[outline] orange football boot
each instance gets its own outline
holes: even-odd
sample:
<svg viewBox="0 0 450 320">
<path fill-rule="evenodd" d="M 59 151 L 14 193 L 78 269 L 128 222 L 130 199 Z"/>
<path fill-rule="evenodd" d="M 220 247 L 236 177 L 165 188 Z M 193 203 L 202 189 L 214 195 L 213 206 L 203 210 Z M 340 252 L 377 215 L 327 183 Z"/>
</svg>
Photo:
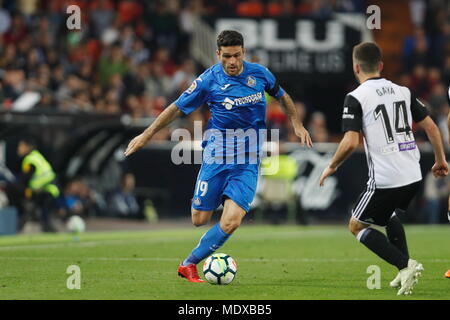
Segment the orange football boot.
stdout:
<svg viewBox="0 0 450 320">
<path fill-rule="evenodd" d="M 178 269 L 178 275 L 181 277 L 185 278 L 190 282 L 194 282 L 198 283 L 205 282 L 207 281 L 201 279 L 198 274 L 196 265 L 194 264 L 190 264 L 184 267 L 181 263 Z"/>
</svg>

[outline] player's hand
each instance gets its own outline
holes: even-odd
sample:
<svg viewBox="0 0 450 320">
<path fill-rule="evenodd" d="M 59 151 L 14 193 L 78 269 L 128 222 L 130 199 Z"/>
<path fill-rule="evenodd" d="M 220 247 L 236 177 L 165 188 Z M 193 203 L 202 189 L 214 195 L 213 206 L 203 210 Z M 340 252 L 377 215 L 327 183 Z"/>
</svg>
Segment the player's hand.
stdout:
<svg viewBox="0 0 450 320">
<path fill-rule="evenodd" d="M 305 146 L 305 143 L 308 147 L 312 147 L 313 145 L 309 132 L 305 129 L 303 125 L 302 125 L 295 128 L 294 131 L 296 135 L 296 136 L 300 138 L 300 142 L 302 146 Z"/>
<path fill-rule="evenodd" d="M 146 145 L 149 140 L 150 140 L 148 136 L 143 133 L 142 133 L 131 140 L 127 147 L 127 148 L 124 154 L 126 155 L 124 156 L 128 156 L 132 154 L 140 149 Z"/>
<path fill-rule="evenodd" d="M 431 169 L 434 176 L 437 177 L 444 177 L 448 175 L 448 172 L 449 170 L 447 162 L 436 162 Z"/>
<path fill-rule="evenodd" d="M 322 187 L 324 185 L 324 181 L 330 176 L 334 174 L 337 170 L 336 168 L 332 168 L 328 165 L 323 171 L 319 181 L 319 185 Z"/>
</svg>

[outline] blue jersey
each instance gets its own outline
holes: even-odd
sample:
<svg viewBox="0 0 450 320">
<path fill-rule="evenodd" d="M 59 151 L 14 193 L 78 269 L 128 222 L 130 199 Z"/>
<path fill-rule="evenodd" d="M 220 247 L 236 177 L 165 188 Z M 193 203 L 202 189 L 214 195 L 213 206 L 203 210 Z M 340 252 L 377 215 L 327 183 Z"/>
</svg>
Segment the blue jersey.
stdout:
<svg viewBox="0 0 450 320">
<path fill-rule="evenodd" d="M 261 65 L 244 61 L 242 73 L 236 76 L 231 76 L 225 73 L 220 63 L 214 65 L 201 74 L 183 94 L 175 101 L 175 105 L 185 114 L 189 114 L 205 103 L 209 106 L 212 115 L 207 127 L 208 131 L 215 131 L 222 133 L 227 150 L 234 148 L 234 155 L 238 155 L 240 149 L 238 145 L 245 142 L 235 137 L 228 138 L 227 131 L 239 129 L 246 131 L 253 128 L 256 132 L 266 128 L 265 118 L 266 114 L 266 108 L 265 91 L 275 98 L 279 98 L 284 94 L 284 90 L 279 86 L 273 74 L 265 67 Z M 207 145 L 214 146 L 215 138 L 207 135 L 202 147 Z M 254 147 L 260 151 L 259 143 Z M 246 153 L 250 146 L 245 146 Z"/>
</svg>

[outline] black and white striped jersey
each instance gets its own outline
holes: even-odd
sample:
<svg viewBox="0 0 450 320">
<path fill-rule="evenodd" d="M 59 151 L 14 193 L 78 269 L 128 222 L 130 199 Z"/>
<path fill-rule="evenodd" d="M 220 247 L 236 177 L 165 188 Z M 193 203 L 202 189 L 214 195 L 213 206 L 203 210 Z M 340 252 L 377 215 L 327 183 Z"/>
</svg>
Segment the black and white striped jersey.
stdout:
<svg viewBox="0 0 450 320">
<path fill-rule="evenodd" d="M 417 147 L 412 129 L 412 121 L 418 122 L 423 120 L 428 114 L 426 107 L 412 94 L 408 88 L 397 85 L 383 78 L 372 78 L 365 81 L 357 88 L 346 96 L 344 103 L 342 118 L 342 131 L 362 131 L 364 138 L 364 143 L 369 169 L 369 184 L 377 188 L 394 188 L 410 184 L 422 179 L 419 162 L 420 158 L 420 153 Z"/>
</svg>

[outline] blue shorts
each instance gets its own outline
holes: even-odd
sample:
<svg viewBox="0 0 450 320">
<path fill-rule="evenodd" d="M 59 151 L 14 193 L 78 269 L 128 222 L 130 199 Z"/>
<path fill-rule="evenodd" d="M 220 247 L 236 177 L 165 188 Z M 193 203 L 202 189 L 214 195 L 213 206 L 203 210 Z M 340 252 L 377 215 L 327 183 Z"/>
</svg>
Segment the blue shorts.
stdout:
<svg viewBox="0 0 450 320">
<path fill-rule="evenodd" d="M 210 164 L 203 163 L 199 173 L 195 187 L 192 203 L 192 208 L 198 210 L 207 211 L 214 210 L 222 204 L 226 198 L 230 198 L 243 209 L 248 213 L 252 201 L 255 195 L 258 178 L 258 174 L 259 164 L 240 164 L 236 165 Z"/>
</svg>

